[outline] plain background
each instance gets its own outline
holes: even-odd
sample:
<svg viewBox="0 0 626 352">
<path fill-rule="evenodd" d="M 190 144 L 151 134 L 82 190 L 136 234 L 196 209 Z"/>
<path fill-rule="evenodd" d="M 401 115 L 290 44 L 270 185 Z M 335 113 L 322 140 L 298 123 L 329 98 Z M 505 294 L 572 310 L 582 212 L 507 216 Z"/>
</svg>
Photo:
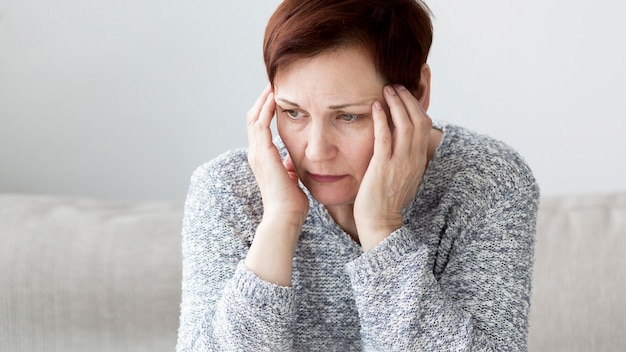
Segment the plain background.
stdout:
<svg viewBox="0 0 626 352">
<path fill-rule="evenodd" d="M 145 199 L 184 200 L 192 170 L 227 149 L 246 146 L 245 113 L 267 83 L 261 50 L 264 26 L 280 0 L 221 1 L 105 0 L 75 1 L 0 0 L 0 192 L 82 195 L 112 199 Z M 430 115 L 504 140 L 523 154 L 535 172 L 544 195 L 603 192 L 626 190 L 626 88 L 626 57 L 624 4 L 611 0 L 586 1 L 580 0 L 475 0 L 431 0 L 429 4 L 434 13 L 435 38 L 429 61 L 433 73 Z"/>
</svg>

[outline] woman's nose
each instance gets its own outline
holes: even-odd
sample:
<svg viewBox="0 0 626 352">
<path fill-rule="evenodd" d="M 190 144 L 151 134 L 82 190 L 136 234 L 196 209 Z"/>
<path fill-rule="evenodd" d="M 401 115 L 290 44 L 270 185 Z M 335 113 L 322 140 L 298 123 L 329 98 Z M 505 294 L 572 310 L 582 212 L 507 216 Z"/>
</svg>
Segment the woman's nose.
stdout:
<svg viewBox="0 0 626 352">
<path fill-rule="evenodd" d="M 333 158 L 336 153 L 336 145 L 332 135 L 332 131 L 322 123 L 313 123 L 309 130 L 305 153 L 307 158 L 311 161 L 315 162 L 326 161 Z"/>
</svg>

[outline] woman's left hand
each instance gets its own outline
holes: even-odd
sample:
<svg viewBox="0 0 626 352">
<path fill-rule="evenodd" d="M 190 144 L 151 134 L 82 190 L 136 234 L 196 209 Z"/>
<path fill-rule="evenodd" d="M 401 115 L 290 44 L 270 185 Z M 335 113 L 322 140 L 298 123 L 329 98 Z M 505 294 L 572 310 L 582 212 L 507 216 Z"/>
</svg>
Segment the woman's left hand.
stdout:
<svg viewBox="0 0 626 352">
<path fill-rule="evenodd" d="M 384 97 L 389 107 L 393 129 L 389 124 L 387 116 L 380 102 L 375 102 L 372 108 L 374 127 L 374 150 L 372 158 L 360 186 L 354 205 L 354 215 L 359 238 L 364 252 L 371 249 L 403 225 L 403 209 L 415 196 L 427 164 L 427 152 L 432 121 L 422 108 L 421 104 L 406 88 L 397 85 L 384 87 Z"/>
</svg>

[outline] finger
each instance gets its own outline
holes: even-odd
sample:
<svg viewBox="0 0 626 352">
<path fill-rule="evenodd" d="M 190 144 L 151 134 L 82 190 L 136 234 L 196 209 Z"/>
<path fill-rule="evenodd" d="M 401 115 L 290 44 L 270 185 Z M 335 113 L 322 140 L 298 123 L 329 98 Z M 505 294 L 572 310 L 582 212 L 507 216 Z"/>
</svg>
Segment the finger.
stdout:
<svg viewBox="0 0 626 352">
<path fill-rule="evenodd" d="M 254 129 L 256 133 L 257 143 L 259 143 L 259 146 L 274 147 L 271 134 L 270 125 L 271 121 L 274 116 L 275 112 L 275 102 L 273 93 L 269 93 L 267 99 L 262 108 L 257 121 L 255 124 Z"/>
<path fill-rule="evenodd" d="M 273 93 L 269 92 L 265 97 L 265 99 L 257 115 L 251 119 L 251 123 L 248 124 L 248 137 L 250 146 L 256 148 L 263 146 L 267 147 L 273 145 L 272 140 L 271 131 L 269 127 L 275 110 L 275 103 Z"/>
<path fill-rule="evenodd" d="M 259 115 L 263 105 L 266 101 L 267 97 L 271 91 L 271 86 L 268 84 L 259 97 L 258 97 L 253 105 L 246 115 L 246 119 L 248 124 L 249 125 L 255 122 Z"/>
<path fill-rule="evenodd" d="M 402 85 L 396 85 L 395 88 L 407 111 L 414 127 L 412 144 L 410 154 L 415 155 L 427 156 L 430 132 L 432 128 L 432 121 L 423 109 L 418 99 Z"/>
<path fill-rule="evenodd" d="M 275 112 L 275 107 L 276 105 L 273 92 L 270 92 L 267 97 L 262 107 L 261 111 L 259 115 L 258 122 L 263 128 L 269 128 L 271 121 L 274 116 Z"/>
<path fill-rule="evenodd" d="M 390 85 L 384 87 L 384 96 L 390 111 L 392 122 L 394 126 L 393 141 L 393 148 L 392 153 L 402 150 L 410 151 L 413 138 L 413 124 L 401 98 L 398 96 L 397 91 Z"/>
<path fill-rule="evenodd" d="M 372 112 L 374 128 L 374 157 L 380 157 L 386 160 L 390 158 L 392 153 L 392 135 L 386 114 L 380 102 L 376 100 L 372 105 Z"/>
<path fill-rule="evenodd" d="M 279 153 L 272 141 L 271 131 L 269 127 L 275 108 L 275 103 L 273 95 L 270 91 L 267 95 L 258 115 L 254 118 L 252 123 L 249 123 L 247 128 L 249 145 L 248 152 L 248 160 L 260 184 L 266 178 L 257 172 L 261 170 L 266 166 L 270 168 L 282 167 Z"/>
<path fill-rule="evenodd" d="M 395 85 L 395 89 L 403 104 L 416 131 L 423 133 L 428 132 L 432 127 L 432 121 L 423 109 L 420 102 L 416 98 L 415 96 L 402 85 Z"/>
<path fill-rule="evenodd" d="M 289 154 L 288 154 L 285 159 L 283 163 L 284 166 L 290 179 L 296 183 L 298 183 L 298 178 L 296 170 L 292 160 Z"/>
</svg>

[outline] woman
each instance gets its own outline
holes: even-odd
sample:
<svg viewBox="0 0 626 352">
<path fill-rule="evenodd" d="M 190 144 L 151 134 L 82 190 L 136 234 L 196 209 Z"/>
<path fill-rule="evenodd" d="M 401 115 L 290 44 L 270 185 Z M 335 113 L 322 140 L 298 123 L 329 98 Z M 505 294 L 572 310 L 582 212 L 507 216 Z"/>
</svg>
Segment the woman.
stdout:
<svg viewBox="0 0 626 352">
<path fill-rule="evenodd" d="M 425 4 L 412 0 L 334 1 L 322 0 L 284 0 L 270 20 L 265 34 L 264 53 L 270 84 L 247 114 L 249 148 L 226 153 L 195 171 L 187 199 L 183 229 L 183 291 L 178 351 L 318 351 L 525 350 L 538 189 L 530 171 L 519 155 L 502 143 L 450 124 L 432 122 L 427 113 L 430 95 L 430 70 L 426 62 L 432 36 L 429 12 Z M 273 142 L 269 123 L 275 117 L 280 138 Z"/>
</svg>

